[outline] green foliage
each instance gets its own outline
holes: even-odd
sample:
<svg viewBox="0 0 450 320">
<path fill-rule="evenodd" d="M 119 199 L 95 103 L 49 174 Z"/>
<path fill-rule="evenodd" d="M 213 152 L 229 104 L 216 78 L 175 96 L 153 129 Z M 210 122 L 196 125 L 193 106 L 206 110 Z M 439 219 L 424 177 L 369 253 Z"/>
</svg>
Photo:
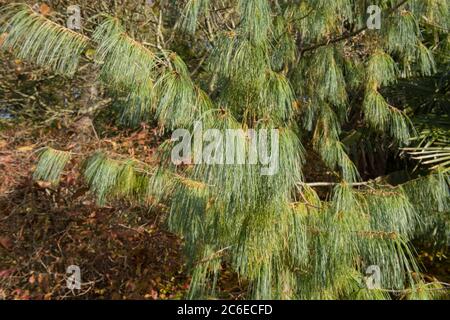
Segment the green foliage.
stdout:
<svg viewBox="0 0 450 320">
<path fill-rule="evenodd" d="M 184 8 L 183 12 L 183 16 L 180 20 L 180 28 L 185 31 L 189 33 L 193 33 L 196 31 L 198 19 L 200 14 L 204 14 L 208 12 L 207 11 L 210 0 L 188 0 Z"/>
<path fill-rule="evenodd" d="M 418 283 L 415 287 L 407 292 L 406 299 L 411 300 L 446 300 L 447 297 L 446 293 L 447 289 L 444 285 L 437 283 L 427 283 Z"/>
<path fill-rule="evenodd" d="M 70 160 L 71 156 L 70 152 L 59 151 L 49 148 L 47 148 L 40 152 L 39 161 L 35 170 L 34 175 L 34 180 L 41 180 L 48 181 L 54 184 L 59 183 L 62 173 L 67 164 Z"/>
<path fill-rule="evenodd" d="M 339 137 L 341 130 L 338 124 L 339 122 L 335 113 L 328 104 L 324 104 L 321 110 L 319 119 L 316 126 L 313 138 L 313 142 L 316 149 L 320 154 L 325 163 L 331 168 L 335 169 L 339 168 L 345 181 L 354 182 L 359 179 L 359 174 L 356 167 L 346 153 L 344 145 L 340 142 Z"/>
<path fill-rule="evenodd" d="M 53 22 L 34 12 L 29 6 L 22 4 L 11 4 L 2 8 L 0 12 L 0 34 L 7 34 L 6 38 L 1 47 L 2 49 L 13 50 L 18 58 L 32 61 L 42 66 L 50 67 L 57 72 L 62 74 L 73 75 L 77 68 L 79 62 L 80 56 L 84 51 L 88 44 L 88 38 L 61 26 Z"/>
<path fill-rule="evenodd" d="M 387 132 L 401 144 L 408 144 L 410 140 L 412 128 L 410 121 L 403 112 L 389 105 L 381 94 L 375 89 L 368 87 L 366 95 L 363 104 L 364 111 L 366 120 L 371 127 L 382 132 Z"/>
<path fill-rule="evenodd" d="M 149 90 L 152 86 L 154 79 L 154 70 L 157 58 L 153 52 L 138 43 L 126 35 L 124 30 L 117 19 L 110 17 L 105 17 L 103 22 L 98 26 L 93 35 L 93 40 L 98 43 L 95 59 L 102 65 L 102 74 L 111 86 L 117 89 L 137 90 L 147 98 L 148 94 L 145 89 Z"/>
<path fill-rule="evenodd" d="M 174 129 L 187 126 L 200 118 L 202 114 L 212 108 L 212 104 L 207 95 L 199 88 L 195 86 L 190 77 L 187 67 L 181 58 L 173 52 L 170 57 L 175 69 L 165 74 L 160 77 L 155 85 L 155 89 L 159 97 L 159 101 L 156 107 L 156 115 L 162 125 Z"/>
<path fill-rule="evenodd" d="M 377 84 L 381 86 L 386 86 L 396 82 L 398 70 L 397 72 L 396 67 L 397 69 L 395 62 L 392 57 L 384 52 L 380 51 L 373 54 L 369 59 L 366 71 L 367 75 L 367 79 L 368 83 L 373 83 Z"/>
<path fill-rule="evenodd" d="M 393 186 L 379 182 L 359 183 L 360 175 L 341 140 L 344 131 L 351 126 L 394 140 L 393 146 L 409 144 L 414 131 L 404 109 L 383 95 L 387 86 L 392 86 L 402 77 L 432 74 L 436 69 L 435 54 L 422 34 L 431 23 L 444 24 L 448 15 L 444 1 L 411 1 L 411 9 L 394 1 L 376 1 L 384 10 L 386 25 L 380 33 L 364 30 L 366 9 L 359 1 L 345 0 L 272 1 L 258 0 L 220 1 L 188 0 L 177 30 L 188 31 L 197 42 L 190 49 L 201 56 L 200 62 L 177 50 L 175 34 L 164 42 L 164 25 L 158 26 L 158 44 L 142 44 L 127 35 L 116 18 L 105 17 L 92 34 L 92 40 L 61 27 L 23 6 L 11 6 L 2 11 L 2 30 L 7 33 L 3 47 L 17 51 L 19 56 L 72 74 L 75 69 L 78 57 L 89 41 L 96 49 L 95 63 L 101 67 L 101 79 L 123 102 L 123 119 L 131 124 L 155 120 L 168 132 L 179 128 L 194 129 L 194 121 L 201 119 L 206 129 L 236 129 L 245 135 L 251 129 L 279 129 L 279 166 L 277 174 L 270 176 L 261 175 L 261 164 L 174 165 L 169 158 L 175 141 L 166 141 L 158 149 L 156 167 L 103 152 L 96 153 L 86 161 L 83 170 L 85 179 L 101 205 L 110 200 L 121 198 L 149 205 L 162 201 L 171 203 L 168 221 L 169 228 L 183 237 L 193 277 L 188 297 L 195 298 L 214 295 L 218 278 L 223 265 L 227 265 L 249 284 L 247 298 L 266 299 L 389 299 L 388 291 L 364 289 L 364 272 L 370 264 L 382 267 L 382 287 L 388 290 L 407 290 L 412 298 L 421 297 L 422 280 L 410 241 L 436 225 L 436 217 L 429 212 L 448 213 L 448 177 L 443 173 Z M 339 183 L 326 197 L 320 197 L 305 181 L 302 165 L 305 161 L 304 141 L 309 141 Z M 35 177 L 56 181 L 68 160 L 62 152 L 46 151 L 41 158 Z M 422 152 L 421 159 L 444 168 L 448 165 L 448 154 Z M 247 156 L 252 146 L 250 139 L 243 146 Z M 439 139 L 431 140 L 423 136 L 425 143 L 441 143 Z M 206 31 L 197 25 L 207 23 Z M 440 38 L 442 32 L 434 30 Z"/>
<path fill-rule="evenodd" d="M 408 58 L 412 56 L 416 49 L 416 45 L 420 38 L 420 34 L 419 25 L 416 18 L 410 11 L 404 11 L 391 17 L 389 28 L 386 29 L 386 38 L 385 38 L 387 50 L 391 53 L 394 53 L 402 55 Z"/>
<path fill-rule="evenodd" d="M 416 234 L 423 242 L 430 241 L 429 237 L 432 236 L 431 243 L 437 248 L 446 248 L 450 242 L 450 220 L 449 218 L 450 204 L 449 176 L 441 172 L 420 179 L 414 180 L 404 186 L 404 191 L 419 214 L 422 222 Z M 434 209 L 430 214 L 430 208 Z"/>
</svg>

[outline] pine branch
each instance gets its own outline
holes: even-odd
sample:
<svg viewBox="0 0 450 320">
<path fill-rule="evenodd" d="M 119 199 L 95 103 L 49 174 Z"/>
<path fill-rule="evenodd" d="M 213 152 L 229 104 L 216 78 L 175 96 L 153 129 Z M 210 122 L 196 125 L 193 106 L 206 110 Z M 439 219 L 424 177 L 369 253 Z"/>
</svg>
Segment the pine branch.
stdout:
<svg viewBox="0 0 450 320">
<path fill-rule="evenodd" d="M 303 55 L 306 52 L 313 51 L 321 47 L 327 46 L 331 44 L 333 44 L 346 40 L 353 38 L 367 30 L 368 28 L 369 27 L 365 26 L 359 29 L 348 34 L 345 34 L 337 37 L 305 48 L 301 48 L 300 50 Z M 403 0 L 398 3 L 398 4 L 386 11 L 386 15 L 388 16 L 395 12 L 396 11 L 402 6 L 408 2 L 410 0 Z"/>
<path fill-rule="evenodd" d="M 6 6 L 1 10 L 0 23 L 0 34 L 7 34 L 1 46 L 1 48 L 14 51 L 19 58 L 30 60 L 42 66 L 50 67 L 59 73 L 72 76 L 77 69 L 80 57 L 89 44 L 89 38 L 86 37 L 67 28 L 63 27 L 39 14 L 35 13 L 32 8 L 24 4 L 11 4 Z"/>
<path fill-rule="evenodd" d="M 55 185 L 59 183 L 62 173 L 65 167 L 70 160 L 72 155 L 70 152 L 60 151 L 50 148 L 46 148 L 41 151 L 39 157 L 39 161 L 36 167 L 33 177 L 35 180 L 40 181 L 38 180 L 48 181 Z"/>
<path fill-rule="evenodd" d="M 360 108 L 348 103 L 348 96 L 360 96 L 354 89 L 367 89 L 363 107 L 367 122 L 374 129 L 403 141 L 408 139 L 407 119 L 380 94 L 380 87 L 393 84 L 415 62 L 423 75 L 434 71 L 433 52 L 420 43 L 414 9 L 395 18 L 399 28 L 390 23 L 382 43 L 362 41 L 364 54 L 348 45 L 338 46 L 332 45 L 357 35 L 358 31 L 316 44 L 317 54 L 306 55 L 296 64 L 295 30 L 306 24 L 313 24 L 305 33 L 311 44 L 327 34 L 335 34 L 345 20 L 351 21 L 360 8 L 349 0 L 303 2 L 299 3 L 238 0 L 237 15 L 230 18 L 240 23 L 216 38 L 207 66 L 194 80 L 189 68 L 195 61 L 189 58 L 204 44 L 204 35 L 193 38 L 198 42 L 181 55 L 165 50 L 167 43 L 177 45 L 177 36 L 165 41 L 165 12 L 161 10 L 157 19 L 157 44 L 150 48 L 130 38 L 116 19 L 108 17 L 96 28 L 92 42 L 97 48 L 95 62 L 101 66 L 103 79 L 119 97 L 127 96 L 122 113 L 123 120 L 131 124 L 156 118 L 162 128 L 175 129 L 182 127 L 192 130 L 195 120 L 201 119 L 205 129 L 232 130 L 245 134 L 250 129 L 279 130 L 278 172 L 272 176 L 261 175 L 261 164 L 216 164 L 175 165 L 170 155 L 176 142 L 168 140 L 161 145 L 153 165 L 106 152 L 99 152 L 89 157 L 82 168 L 84 178 L 100 204 L 119 199 L 150 206 L 160 203 L 170 203 L 167 222 L 171 232 L 181 235 L 193 270 L 189 295 L 193 298 L 208 295 L 214 288 L 224 262 L 248 284 L 248 297 L 256 299 L 292 298 L 326 298 L 356 297 L 386 299 L 387 293 L 362 290 L 355 279 L 362 279 L 361 270 L 367 265 L 382 265 L 387 271 L 383 277 L 383 289 L 402 290 L 422 280 L 411 279 L 411 274 L 419 272 L 410 243 L 412 239 L 437 225 L 436 216 L 443 216 L 449 209 L 448 176 L 441 173 L 395 186 L 383 184 L 383 179 L 361 182 L 358 172 L 340 138 L 349 113 L 360 113 Z M 302 166 L 305 158 L 301 141 L 311 137 L 296 126 L 298 117 L 309 131 L 313 131 L 312 144 L 327 166 L 339 172 L 343 182 L 303 182 Z M 41 158 L 35 176 L 57 180 L 67 163 L 66 153 L 50 151 Z M 20 30 L 19 48 L 39 56 L 33 42 L 46 38 L 39 34 L 24 34 L 26 22 L 44 24 L 21 16 L 7 24 L 8 28 Z M 209 14 L 203 1 L 189 1 L 185 27 L 193 32 L 201 13 Z M 313 188 L 332 187 L 324 201 Z M 247 156 L 252 146 L 246 138 L 241 155 Z M 214 90 L 209 96 L 201 87 L 209 82 Z M 435 161 L 430 152 L 422 155 L 426 161 Z M 395 12 L 406 0 L 389 9 Z"/>
</svg>

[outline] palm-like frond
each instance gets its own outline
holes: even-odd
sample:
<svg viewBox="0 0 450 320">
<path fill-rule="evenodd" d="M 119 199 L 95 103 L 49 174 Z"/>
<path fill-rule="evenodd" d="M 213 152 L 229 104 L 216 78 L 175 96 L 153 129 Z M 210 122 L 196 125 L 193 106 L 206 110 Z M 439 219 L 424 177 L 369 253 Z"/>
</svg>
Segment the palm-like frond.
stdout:
<svg viewBox="0 0 450 320">
<path fill-rule="evenodd" d="M 418 135 L 412 141 L 416 143 L 416 147 L 407 148 L 403 149 L 414 159 L 418 161 L 423 165 L 429 167 L 433 170 L 440 170 L 444 172 L 450 171 L 450 119 L 447 115 L 439 116 L 428 115 L 430 116 L 422 116 L 415 119 L 416 126 L 418 127 L 419 131 Z"/>
<path fill-rule="evenodd" d="M 403 150 L 422 165 L 433 170 L 442 170 L 446 172 L 450 171 L 450 109 L 448 108 L 449 98 L 449 89 L 450 73 L 444 72 L 431 77 L 427 77 L 408 81 L 402 81 L 396 86 L 390 88 L 386 91 L 390 97 L 397 100 L 407 108 L 411 110 L 412 117 L 412 121 L 416 129 L 415 135 L 411 137 L 410 141 L 412 146 Z"/>
</svg>

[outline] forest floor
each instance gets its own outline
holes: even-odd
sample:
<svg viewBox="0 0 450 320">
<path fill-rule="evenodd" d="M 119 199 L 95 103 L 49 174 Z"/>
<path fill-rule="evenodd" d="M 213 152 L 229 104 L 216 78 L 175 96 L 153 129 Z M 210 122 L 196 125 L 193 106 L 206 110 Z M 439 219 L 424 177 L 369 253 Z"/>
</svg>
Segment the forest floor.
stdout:
<svg viewBox="0 0 450 320">
<path fill-rule="evenodd" d="M 181 240 L 162 229 L 160 215 L 155 212 L 148 212 L 122 204 L 116 204 L 112 207 L 97 208 L 94 200 L 79 182 L 75 172 L 70 172 L 64 175 L 61 185 L 57 189 L 42 183 L 36 183 L 31 179 L 36 157 L 29 154 L 39 142 L 37 138 L 30 138 L 26 129 L 20 131 L 16 128 L 0 132 L 0 298 L 37 299 L 88 298 L 129 299 L 169 299 L 182 297 L 188 285 L 188 279 L 185 274 L 185 268 L 180 248 Z M 83 287 L 81 291 L 71 292 L 66 287 L 66 268 L 70 265 L 77 265 L 81 267 Z M 48 141 L 50 137 L 40 137 Z"/>
</svg>

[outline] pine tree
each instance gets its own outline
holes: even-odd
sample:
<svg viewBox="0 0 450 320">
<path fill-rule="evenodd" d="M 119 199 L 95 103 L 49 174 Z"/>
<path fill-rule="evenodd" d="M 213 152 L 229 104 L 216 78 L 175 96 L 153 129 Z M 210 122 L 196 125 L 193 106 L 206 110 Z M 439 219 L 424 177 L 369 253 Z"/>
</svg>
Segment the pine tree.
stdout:
<svg viewBox="0 0 450 320">
<path fill-rule="evenodd" d="M 355 0 L 305 0 L 295 1 L 243 0 L 185 0 L 183 11 L 166 1 L 152 9 L 156 23 L 149 41 L 127 35 L 127 28 L 118 18 L 103 14 L 92 18 L 96 26 L 94 32 L 78 33 L 58 24 L 24 4 L 11 4 L 2 8 L 0 21 L 1 47 L 19 57 L 69 77 L 73 76 L 87 51 L 96 53 L 92 63 L 98 64 L 100 78 L 120 103 L 122 123 L 129 125 L 155 121 L 168 133 L 180 128 L 194 130 L 196 121 L 201 120 L 205 129 L 279 129 L 279 172 L 272 176 L 260 175 L 261 165 L 177 165 L 171 162 L 171 151 L 175 142 L 169 139 L 160 146 L 154 165 L 123 157 L 108 149 L 84 156 L 83 175 L 101 205 L 118 197 L 150 206 L 156 202 L 170 202 L 169 229 L 183 237 L 192 277 L 189 298 L 215 296 L 217 281 L 225 265 L 248 284 L 247 299 L 389 299 L 395 291 L 413 298 L 429 298 L 438 293 L 439 284 L 424 284 L 411 242 L 423 230 L 431 212 L 449 214 L 448 174 L 438 167 L 424 175 L 412 176 L 401 184 L 390 184 L 379 178 L 364 183 L 344 142 L 350 128 L 373 137 L 380 137 L 394 149 L 406 148 L 417 132 L 402 106 L 393 106 L 382 90 L 402 79 L 432 75 L 436 70 L 436 47 L 448 48 L 449 9 L 447 0 L 373 0 L 382 10 L 381 30 L 369 30 L 366 24 L 368 2 Z M 81 156 L 49 147 L 42 151 L 34 178 L 56 183 L 72 157 Z M 303 168 L 310 144 L 336 178 L 334 183 L 306 181 Z M 382 272 L 380 289 L 368 290 L 363 279 L 367 266 L 378 265 Z M 189 51 L 201 60 L 194 65 L 190 56 L 177 42 L 185 42 L 190 38 Z M 329 185 L 334 189 L 325 197 L 319 195 L 318 188 Z M 177 13 L 181 18 L 175 23 L 169 20 Z M 251 152 L 248 142 L 244 150 Z"/>
</svg>

